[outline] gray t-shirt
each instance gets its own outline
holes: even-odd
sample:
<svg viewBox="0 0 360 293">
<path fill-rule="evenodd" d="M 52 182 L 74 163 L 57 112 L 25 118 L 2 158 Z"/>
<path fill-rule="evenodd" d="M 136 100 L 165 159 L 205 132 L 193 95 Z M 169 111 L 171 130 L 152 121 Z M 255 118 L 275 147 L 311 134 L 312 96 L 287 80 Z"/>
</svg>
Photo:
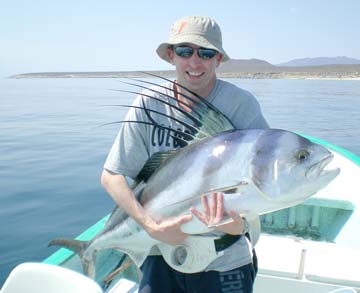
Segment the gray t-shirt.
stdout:
<svg viewBox="0 0 360 293">
<path fill-rule="evenodd" d="M 156 126 L 129 122 L 123 124 L 118 134 L 105 163 L 104 168 L 112 172 L 134 179 L 152 154 L 160 151 L 164 151 L 180 147 L 180 142 L 172 137 L 182 135 Z M 258 102 L 252 94 L 228 82 L 217 79 L 214 87 L 207 99 L 211 103 L 229 118 L 238 129 L 242 129 L 269 128 L 263 116 Z M 183 114 L 168 105 L 161 102 L 156 99 L 161 99 L 172 105 L 176 105 L 176 101 L 167 96 L 174 97 L 173 89 L 173 84 L 169 82 L 162 87 L 158 86 L 151 88 L 155 91 L 146 90 L 134 100 L 133 106 L 138 107 L 143 107 L 170 115 L 175 118 L 193 124 L 191 120 Z M 237 242 L 225 250 L 223 256 L 215 260 L 206 270 L 227 271 L 247 264 L 252 261 L 251 249 L 251 244 L 242 236 Z M 191 129 L 172 119 L 156 113 L 150 112 L 151 117 L 160 125 L 186 133 L 191 133 Z M 127 114 L 125 120 L 130 121 L 144 121 L 149 122 L 150 120 L 145 111 L 137 108 L 131 108 Z M 147 97 L 149 95 L 156 98 L 152 99 Z"/>
</svg>

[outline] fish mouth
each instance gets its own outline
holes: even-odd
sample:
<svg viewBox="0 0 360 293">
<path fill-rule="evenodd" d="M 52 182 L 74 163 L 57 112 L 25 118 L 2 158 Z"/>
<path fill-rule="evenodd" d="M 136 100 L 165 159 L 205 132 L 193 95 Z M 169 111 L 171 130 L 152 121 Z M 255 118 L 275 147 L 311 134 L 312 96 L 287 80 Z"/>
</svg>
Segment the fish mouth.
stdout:
<svg viewBox="0 0 360 293">
<path fill-rule="evenodd" d="M 340 168 L 329 169 L 325 169 L 333 159 L 334 157 L 333 153 L 329 153 L 326 157 L 311 166 L 306 173 L 306 178 L 310 180 L 316 180 L 320 178 L 327 178 L 331 180 L 337 176 L 340 172 Z"/>
</svg>

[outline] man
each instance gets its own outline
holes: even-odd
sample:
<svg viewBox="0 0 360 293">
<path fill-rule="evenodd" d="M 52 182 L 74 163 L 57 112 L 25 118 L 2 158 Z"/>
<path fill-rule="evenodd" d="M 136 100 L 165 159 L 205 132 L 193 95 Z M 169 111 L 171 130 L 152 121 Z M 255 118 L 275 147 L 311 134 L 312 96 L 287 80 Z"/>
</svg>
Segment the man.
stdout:
<svg viewBox="0 0 360 293">
<path fill-rule="evenodd" d="M 156 250 L 146 259 L 141 268 L 143 275 L 140 285 L 140 292 L 251 292 L 255 276 L 251 245 L 247 238 L 240 236 L 244 233 L 245 225 L 244 220 L 233 211 L 224 211 L 222 193 L 216 193 L 202 198 L 203 212 L 192 208 L 190 214 L 156 222 L 136 199 L 134 193 L 128 185 L 125 177 L 135 178 L 148 158 L 154 153 L 180 147 L 174 136 L 169 135 L 170 129 L 175 129 L 185 134 L 192 131 L 166 116 L 156 115 L 157 124 L 167 126 L 168 129 L 136 123 L 125 123 L 121 128 L 105 164 L 102 176 L 102 184 L 114 201 L 141 225 L 151 237 L 169 244 L 181 244 L 187 236 L 180 229 L 181 225 L 189 221 L 195 216 L 206 224 L 216 224 L 220 222 L 225 212 L 232 217 L 233 222 L 217 227 L 215 233 L 222 235 L 226 234 L 237 235 L 231 243 L 224 248 L 223 255 L 211 263 L 204 272 L 193 274 L 186 274 L 178 272 L 169 267 Z M 175 84 L 168 82 L 162 87 L 156 87 L 156 92 L 147 90 L 135 100 L 134 105 L 158 111 L 186 121 L 185 115 L 154 99 L 145 98 L 149 95 L 174 103 L 189 113 L 192 102 L 180 94 L 192 95 L 182 87 L 184 87 L 205 98 L 231 119 L 237 129 L 265 128 L 269 127 L 262 115 L 259 104 L 251 94 L 227 82 L 217 79 L 215 71 L 218 66 L 229 59 L 222 46 L 222 38 L 220 28 L 214 20 L 206 17 L 185 17 L 172 25 L 169 41 L 161 44 L 157 49 L 157 53 L 161 58 L 175 66 L 176 72 Z M 133 108 L 128 111 L 126 119 L 134 121 L 149 121 L 144 110 Z M 176 101 L 169 99 L 166 95 L 174 97 Z"/>
</svg>

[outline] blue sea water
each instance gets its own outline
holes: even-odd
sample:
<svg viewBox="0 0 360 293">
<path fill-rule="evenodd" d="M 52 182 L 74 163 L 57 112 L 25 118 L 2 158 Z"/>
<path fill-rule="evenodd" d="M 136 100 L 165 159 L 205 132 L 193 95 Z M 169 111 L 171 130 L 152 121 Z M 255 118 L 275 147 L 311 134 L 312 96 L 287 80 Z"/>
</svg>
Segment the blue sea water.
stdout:
<svg viewBox="0 0 360 293">
<path fill-rule="evenodd" d="M 48 241 L 58 236 L 74 237 L 111 211 L 113 204 L 101 187 L 99 179 L 104 161 L 117 132 L 119 124 L 102 126 L 106 123 L 121 120 L 127 109 L 108 105 L 130 104 L 135 96 L 110 89 L 130 89 L 115 79 L 1 79 L 0 84 L 0 258 L 0 287 L 13 266 L 26 261 L 41 261 L 55 250 L 47 247 Z M 232 82 L 256 95 L 262 107 L 265 116 L 272 128 L 282 128 L 314 136 L 338 145 L 360 156 L 360 81 L 316 80 L 258 80 L 228 79 Z"/>
</svg>

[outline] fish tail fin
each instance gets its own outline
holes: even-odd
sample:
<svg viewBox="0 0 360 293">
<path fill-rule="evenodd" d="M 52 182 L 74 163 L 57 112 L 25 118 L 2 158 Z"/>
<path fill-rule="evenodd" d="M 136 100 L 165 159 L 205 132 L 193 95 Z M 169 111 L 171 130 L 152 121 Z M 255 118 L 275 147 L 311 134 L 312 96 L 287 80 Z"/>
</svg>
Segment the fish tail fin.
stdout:
<svg viewBox="0 0 360 293">
<path fill-rule="evenodd" d="M 83 241 L 70 239 L 60 238 L 56 238 L 58 239 L 51 240 L 48 245 L 49 246 L 58 246 L 66 248 L 74 252 L 80 256 L 81 257 L 82 257 L 87 246 L 87 241 Z"/>
<path fill-rule="evenodd" d="M 88 260 L 84 257 L 86 249 L 87 249 L 89 241 L 83 241 L 70 239 L 60 238 L 56 238 L 58 239 L 51 240 L 48 245 L 49 246 L 58 246 L 69 249 L 79 255 L 82 265 L 84 273 L 88 276 L 94 279 L 95 279 L 95 255 L 91 255 L 92 260 Z"/>
</svg>

